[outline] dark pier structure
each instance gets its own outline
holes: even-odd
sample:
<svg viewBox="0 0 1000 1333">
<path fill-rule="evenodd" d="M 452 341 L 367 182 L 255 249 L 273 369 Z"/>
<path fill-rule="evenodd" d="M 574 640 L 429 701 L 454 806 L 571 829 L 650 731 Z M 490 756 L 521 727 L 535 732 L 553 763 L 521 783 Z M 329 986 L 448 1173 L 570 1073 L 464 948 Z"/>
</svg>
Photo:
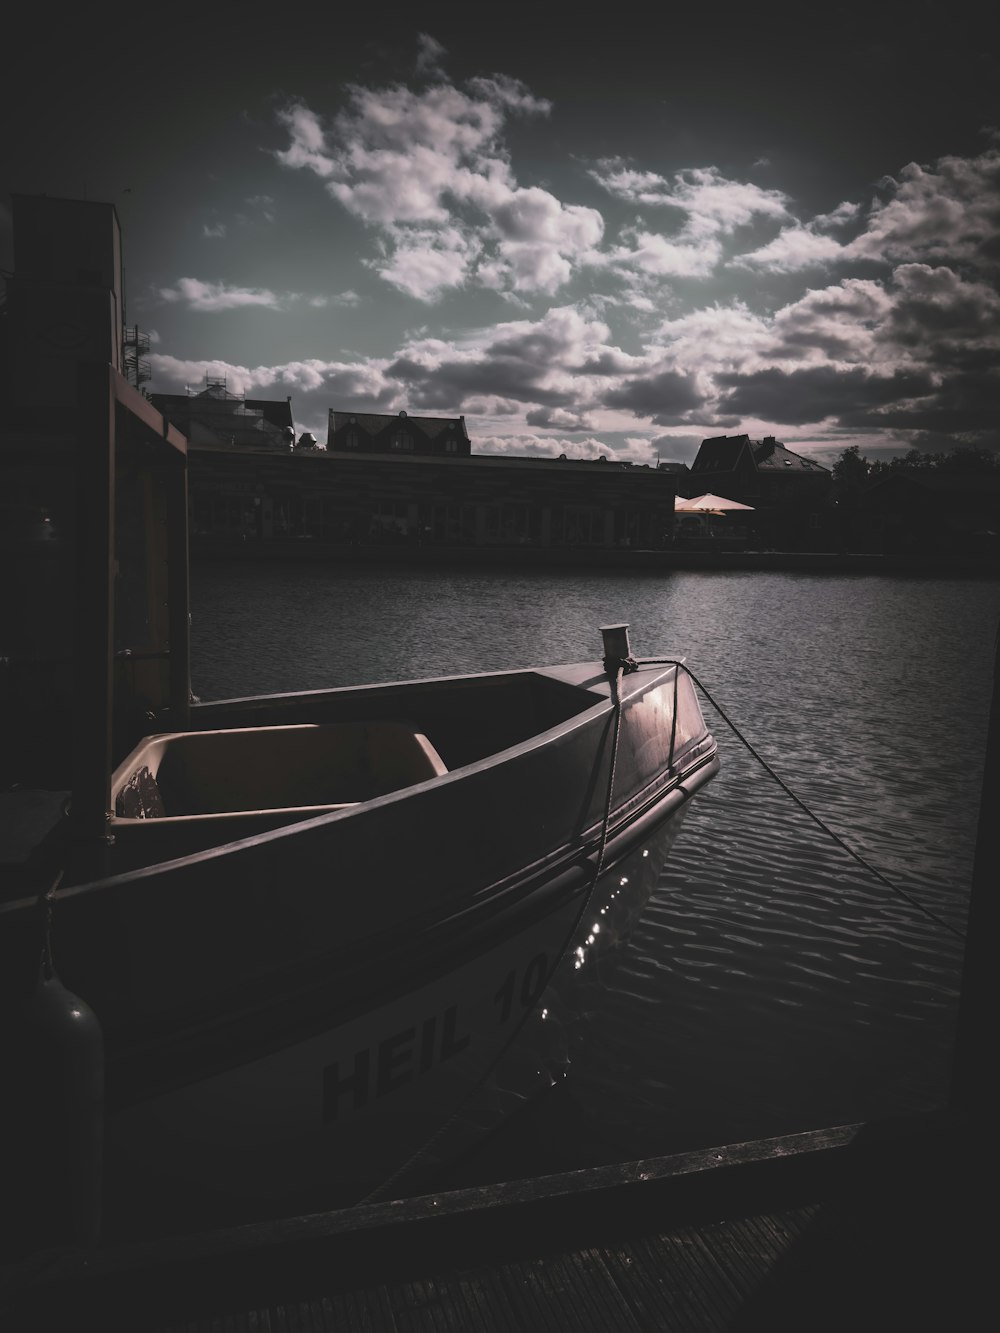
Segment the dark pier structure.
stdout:
<svg viewBox="0 0 1000 1333">
<path fill-rule="evenodd" d="M 992 1197 L 975 1118 L 952 1114 L 878 1126 L 849 1126 L 779 1139 L 291 1219 L 229 1231 L 85 1253 L 42 1256 L 7 1277 L 5 1329 L 87 1329 L 205 1333 L 221 1331 L 460 1330 L 512 1333 L 568 1328 L 579 1330 L 719 1331 L 972 1330 L 988 1297 L 984 1217 Z"/>
</svg>

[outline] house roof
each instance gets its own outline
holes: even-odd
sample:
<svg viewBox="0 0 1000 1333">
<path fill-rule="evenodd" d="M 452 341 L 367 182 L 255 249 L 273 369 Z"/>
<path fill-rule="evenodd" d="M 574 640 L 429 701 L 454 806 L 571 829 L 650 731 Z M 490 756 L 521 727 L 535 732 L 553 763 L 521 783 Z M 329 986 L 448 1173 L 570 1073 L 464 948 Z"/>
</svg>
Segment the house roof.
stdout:
<svg viewBox="0 0 1000 1333">
<path fill-rule="evenodd" d="M 711 461 L 713 471 L 726 471 L 735 470 L 740 455 L 744 448 L 749 445 L 749 436 L 744 434 L 732 437 L 714 437 L 703 440 L 692 466 L 692 473 L 707 469 L 707 465 Z"/>
<path fill-rule="evenodd" d="M 794 453 L 772 436 L 754 442 L 746 433 L 731 437 L 714 437 L 703 440 L 691 471 L 728 471 L 735 470 L 742 451 L 747 450 L 757 472 L 797 473 L 814 474 L 828 471 L 823 465 Z"/>
<path fill-rule="evenodd" d="M 213 385 L 196 395 L 151 393 L 150 402 L 186 435 L 202 444 L 212 437 L 223 443 L 265 447 L 270 440 L 277 441 L 283 427 L 292 425 L 291 405 L 288 400 L 243 399 Z"/>
<path fill-rule="evenodd" d="M 429 438 L 434 438 L 448 430 L 458 428 L 464 437 L 468 439 L 464 416 L 448 417 L 413 416 L 403 412 L 395 414 L 361 413 L 340 412 L 331 409 L 329 415 L 329 428 L 332 433 L 349 425 L 355 426 L 370 436 L 380 433 L 392 426 L 411 425 Z"/>
<path fill-rule="evenodd" d="M 246 398 L 246 406 L 262 410 L 264 418 L 273 425 L 279 428 L 294 425 L 290 400 L 286 399 L 278 400 L 267 400 L 256 398 Z"/>
<path fill-rule="evenodd" d="M 772 437 L 766 437 L 762 440 L 750 442 L 755 465 L 759 471 L 805 472 L 828 471 L 822 465 L 795 453 Z"/>
</svg>

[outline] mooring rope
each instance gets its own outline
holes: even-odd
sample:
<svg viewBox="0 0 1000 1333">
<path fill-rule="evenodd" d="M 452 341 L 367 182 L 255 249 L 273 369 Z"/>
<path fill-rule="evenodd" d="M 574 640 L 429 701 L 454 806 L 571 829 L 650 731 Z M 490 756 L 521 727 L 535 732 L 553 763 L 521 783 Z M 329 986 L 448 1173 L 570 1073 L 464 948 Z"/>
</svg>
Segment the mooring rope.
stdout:
<svg viewBox="0 0 1000 1333">
<path fill-rule="evenodd" d="M 586 912 L 594 890 L 602 872 L 609 832 L 621 728 L 622 704 L 620 690 L 622 672 L 621 667 L 617 667 L 609 672 L 612 704 L 613 708 L 613 731 L 609 773 L 599 849 L 595 872 L 583 911 Z"/>
<path fill-rule="evenodd" d="M 959 940 L 964 942 L 966 936 L 926 906 L 891 881 L 831 829 L 784 781 L 764 759 L 720 706 L 702 682 L 686 664 L 676 659 L 663 659 L 645 658 L 637 660 L 639 666 L 670 665 L 682 668 L 737 738 L 760 765 L 794 803 L 800 807 L 818 826 L 850 856 L 882 884 L 932 921 Z"/>
</svg>

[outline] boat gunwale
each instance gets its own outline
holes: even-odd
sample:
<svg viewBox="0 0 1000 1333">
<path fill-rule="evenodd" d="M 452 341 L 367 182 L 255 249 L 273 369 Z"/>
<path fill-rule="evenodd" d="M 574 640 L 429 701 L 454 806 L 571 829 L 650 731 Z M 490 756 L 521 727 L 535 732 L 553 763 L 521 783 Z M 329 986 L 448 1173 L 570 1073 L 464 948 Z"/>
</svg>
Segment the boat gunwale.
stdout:
<svg viewBox="0 0 1000 1333">
<path fill-rule="evenodd" d="M 541 677 L 555 680 L 598 697 L 589 707 L 506 748 L 424 780 L 363 801 L 183 855 L 56 889 L 54 896 L 56 902 L 148 881 L 163 873 L 180 871 L 184 866 L 220 860 L 255 847 L 263 847 L 361 815 L 369 810 L 389 806 L 431 789 L 439 790 L 523 757 L 613 715 L 616 705 L 611 696 L 611 681 L 600 663 L 584 662 L 549 668 L 541 667 L 394 682 L 274 695 L 249 696 L 244 699 L 219 701 L 224 705 L 286 706 L 323 699 L 343 698 L 357 693 L 373 697 L 380 692 L 407 692 L 411 687 L 449 685 L 507 679 Z M 665 665 L 660 663 L 641 668 L 618 680 L 628 683 L 619 703 L 626 709 L 680 669 L 682 658 Z M 0 903 L 0 917 L 36 907 L 37 893 Z M 594 668 L 595 675 L 579 683 L 561 681 L 561 673 Z M 576 850 L 581 853 L 594 838 L 581 831 Z M 707 728 L 688 748 L 714 740 Z M 521 877 L 517 871 L 504 879 Z M 564 844 L 552 854 L 566 851 Z M 216 703 L 197 707 L 217 708 Z"/>
</svg>

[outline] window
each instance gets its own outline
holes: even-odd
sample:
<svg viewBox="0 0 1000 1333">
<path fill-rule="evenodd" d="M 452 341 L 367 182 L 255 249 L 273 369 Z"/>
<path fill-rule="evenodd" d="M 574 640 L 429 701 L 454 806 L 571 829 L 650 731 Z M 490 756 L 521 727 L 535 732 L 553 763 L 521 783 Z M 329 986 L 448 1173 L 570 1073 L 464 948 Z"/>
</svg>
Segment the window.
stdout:
<svg viewBox="0 0 1000 1333">
<path fill-rule="evenodd" d="M 566 545 L 592 545 L 603 544 L 605 540 L 605 520 L 604 511 L 595 507 L 568 505 L 564 507 L 561 532 L 554 526 L 552 539 Z"/>
<path fill-rule="evenodd" d="M 395 501 L 381 500 L 376 502 L 373 508 L 369 532 L 369 539 L 386 542 L 403 541 L 409 536 L 411 530 L 409 504 L 404 501 Z"/>
<path fill-rule="evenodd" d="M 391 450 L 398 451 L 413 452 L 413 438 L 404 432 L 398 431 L 392 436 L 391 443 Z"/>
<path fill-rule="evenodd" d="M 538 514 L 526 503 L 501 502 L 484 505 L 485 532 L 487 540 L 493 543 L 523 545 L 538 540 Z"/>
<path fill-rule="evenodd" d="M 346 449 L 357 449 L 359 446 L 359 436 L 357 430 L 350 430 L 344 438 L 344 445 Z"/>
</svg>

